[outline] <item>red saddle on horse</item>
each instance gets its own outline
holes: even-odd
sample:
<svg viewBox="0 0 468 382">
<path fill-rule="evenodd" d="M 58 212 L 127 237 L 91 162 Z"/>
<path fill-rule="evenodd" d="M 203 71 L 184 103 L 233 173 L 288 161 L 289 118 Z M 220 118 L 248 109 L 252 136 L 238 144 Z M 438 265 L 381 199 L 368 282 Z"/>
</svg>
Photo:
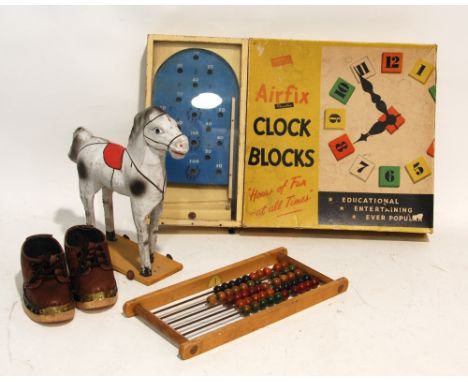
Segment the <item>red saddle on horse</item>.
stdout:
<svg viewBox="0 0 468 382">
<path fill-rule="evenodd" d="M 103 155 L 104 161 L 106 165 L 113 169 L 118 170 L 122 169 L 123 158 L 126 148 L 118 144 L 112 143 L 108 143 L 103 151 Z"/>
</svg>

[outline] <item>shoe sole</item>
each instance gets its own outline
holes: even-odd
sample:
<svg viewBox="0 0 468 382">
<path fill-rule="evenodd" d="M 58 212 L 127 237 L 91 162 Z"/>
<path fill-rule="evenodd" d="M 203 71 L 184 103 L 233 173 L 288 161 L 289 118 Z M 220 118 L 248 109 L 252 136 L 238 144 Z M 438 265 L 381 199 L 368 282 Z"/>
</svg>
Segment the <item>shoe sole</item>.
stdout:
<svg viewBox="0 0 468 382">
<path fill-rule="evenodd" d="M 23 309 L 28 317 L 32 320 L 38 323 L 42 323 L 46 324 L 51 323 L 57 323 L 70 321 L 74 318 L 75 310 L 74 308 L 60 312 L 52 314 L 38 314 L 34 313 L 23 303 Z M 50 307 L 53 308 L 57 308 L 59 311 L 61 307 Z M 45 309 L 50 309 L 49 307 Z"/>
<path fill-rule="evenodd" d="M 117 295 L 115 295 L 115 296 L 102 299 L 100 299 L 92 301 L 81 302 L 77 301 L 75 303 L 77 307 L 78 308 L 82 310 L 91 310 L 103 308 L 108 307 L 115 305 L 115 304 L 117 300 Z"/>
</svg>

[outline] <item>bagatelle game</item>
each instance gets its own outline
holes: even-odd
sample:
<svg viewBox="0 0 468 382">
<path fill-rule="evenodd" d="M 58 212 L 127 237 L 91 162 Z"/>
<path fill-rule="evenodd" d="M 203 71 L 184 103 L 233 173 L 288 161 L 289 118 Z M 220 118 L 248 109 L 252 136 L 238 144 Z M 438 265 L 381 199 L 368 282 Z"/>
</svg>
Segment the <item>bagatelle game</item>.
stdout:
<svg viewBox="0 0 468 382">
<path fill-rule="evenodd" d="M 159 107 L 171 114 L 189 139 L 190 149 L 184 161 L 168 162 L 169 184 L 161 224 L 201 226 L 347 229 L 429 233 L 433 226 L 433 205 L 436 78 L 436 45 L 324 42 L 260 39 L 225 39 L 150 35 L 148 41 L 147 104 Z M 204 97 L 218 102 L 203 104 Z"/>
</svg>

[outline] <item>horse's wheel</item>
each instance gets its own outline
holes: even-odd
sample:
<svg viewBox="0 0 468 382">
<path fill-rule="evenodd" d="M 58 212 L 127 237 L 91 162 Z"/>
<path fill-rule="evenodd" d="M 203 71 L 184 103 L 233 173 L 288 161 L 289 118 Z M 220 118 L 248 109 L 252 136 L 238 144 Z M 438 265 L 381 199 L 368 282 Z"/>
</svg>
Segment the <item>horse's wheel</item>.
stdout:
<svg viewBox="0 0 468 382">
<path fill-rule="evenodd" d="M 166 257 L 172 260 L 173 260 L 173 258 L 171 254 L 166 254 Z"/>
<path fill-rule="evenodd" d="M 123 237 L 128 240 L 130 239 L 128 235 L 124 234 Z"/>
<path fill-rule="evenodd" d="M 135 275 L 133 271 L 132 270 L 128 270 L 130 271 L 127 271 L 126 275 L 127 279 L 132 280 L 134 279 Z"/>
</svg>

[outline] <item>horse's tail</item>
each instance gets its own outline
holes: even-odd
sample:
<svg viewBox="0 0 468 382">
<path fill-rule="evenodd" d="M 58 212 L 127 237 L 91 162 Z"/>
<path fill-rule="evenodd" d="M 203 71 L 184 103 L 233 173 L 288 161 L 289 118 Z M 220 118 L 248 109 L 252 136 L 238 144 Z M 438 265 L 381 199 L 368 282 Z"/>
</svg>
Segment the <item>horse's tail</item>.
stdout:
<svg viewBox="0 0 468 382">
<path fill-rule="evenodd" d="M 76 163 L 78 154 L 81 148 L 85 142 L 92 138 L 92 133 L 83 127 L 79 127 L 74 131 L 73 136 L 73 140 L 69 151 L 68 156 L 74 163 L 75 161 Z"/>
</svg>

